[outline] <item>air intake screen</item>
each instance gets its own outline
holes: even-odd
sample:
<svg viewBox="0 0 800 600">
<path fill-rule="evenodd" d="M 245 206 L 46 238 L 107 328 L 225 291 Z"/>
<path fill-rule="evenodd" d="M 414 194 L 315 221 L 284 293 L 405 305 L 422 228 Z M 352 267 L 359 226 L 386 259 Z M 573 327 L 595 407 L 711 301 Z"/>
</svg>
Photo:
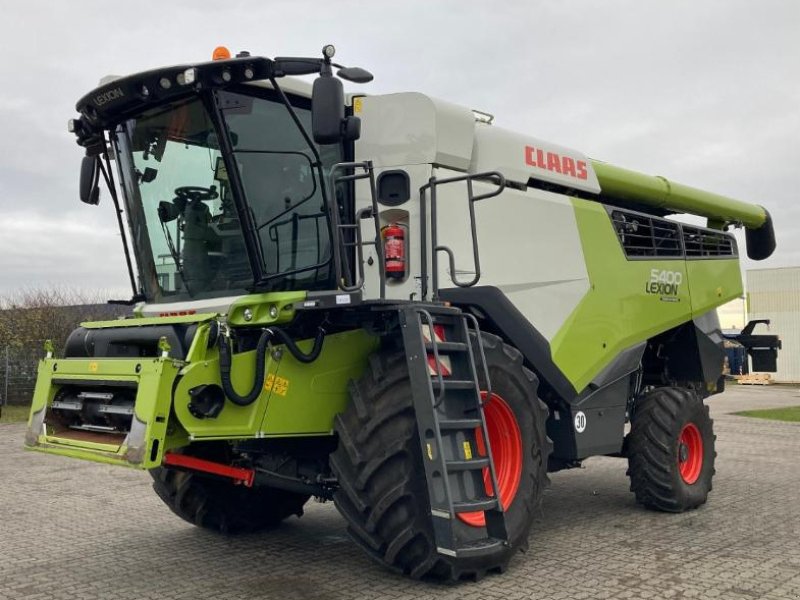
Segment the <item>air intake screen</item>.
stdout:
<svg viewBox="0 0 800 600">
<path fill-rule="evenodd" d="M 683 258 L 690 259 L 724 257 L 736 257 L 738 253 L 736 242 L 733 236 L 722 231 L 686 225 L 640 213 L 621 210 L 612 210 L 610 214 L 615 231 L 625 253 L 628 258 Z"/>
<path fill-rule="evenodd" d="M 616 231 L 627 257 L 682 257 L 682 251 L 680 237 L 680 225 L 673 222 L 638 214 L 612 211 L 612 220 Z"/>
<path fill-rule="evenodd" d="M 698 257 L 736 256 L 736 252 L 734 239 L 730 236 L 721 232 L 717 232 L 693 227 L 683 226 L 683 235 L 686 258 Z"/>
</svg>

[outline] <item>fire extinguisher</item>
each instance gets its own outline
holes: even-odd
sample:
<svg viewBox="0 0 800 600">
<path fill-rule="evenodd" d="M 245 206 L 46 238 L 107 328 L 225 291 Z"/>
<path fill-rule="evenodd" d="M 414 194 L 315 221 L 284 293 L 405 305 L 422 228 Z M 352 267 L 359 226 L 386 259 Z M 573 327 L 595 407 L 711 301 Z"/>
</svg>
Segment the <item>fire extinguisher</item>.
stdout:
<svg viewBox="0 0 800 600">
<path fill-rule="evenodd" d="M 393 223 L 382 228 L 384 263 L 384 269 L 387 278 L 398 279 L 403 279 L 406 275 L 405 230 L 403 226 L 397 223 Z"/>
</svg>

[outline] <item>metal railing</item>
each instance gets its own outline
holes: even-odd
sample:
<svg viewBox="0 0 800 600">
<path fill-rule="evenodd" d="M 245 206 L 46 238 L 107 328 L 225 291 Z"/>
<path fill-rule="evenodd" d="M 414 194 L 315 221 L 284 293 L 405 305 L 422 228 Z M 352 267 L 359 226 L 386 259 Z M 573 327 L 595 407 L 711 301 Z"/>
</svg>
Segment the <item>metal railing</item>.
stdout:
<svg viewBox="0 0 800 600">
<path fill-rule="evenodd" d="M 330 175 L 331 189 L 329 211 L 331 215 L 335 269 L 338 286 L 342 291 L 351 292 L 360 290 L 365 284 L 364 257 L 363 249 L 365 245 L 373 245 L 377 256 L 380 292 L 380 299 L 385 298 L 386 279 L 383 267 L 383 250 L 376 191 L 376 185 L 371 161 L 338 163 L 332 167 Z M 341 222 L 339 207 L 336 201 L 336 188 L 342 183 L 359 181 L 357 180 L 368 180 L 370 188 L 371 202 L 369 207 L 363 208 L 356 212 L 352 222 Z M 374 225 L 375 238 L 371 240 L 363 240 L 360 221 L 372 218 Z M 354 252 L 356 274 L 350 272 L 348 258 L 351 248 Z"/>
<path fill-rule="evenodd" d="M 430 258 L 431 262 L 431 283 L 432 299 L 437 301 L 439 286 L 439 276 L 438 259 L 439 253 L 445 253 L 448 258 L 451 279 L 454 285 L 464 288 L 476 285 L 481 279 L 480 259 L 474 206 L 476 202 L 498 196 L 506 187 L 505 179 L 502 174 L 496 171 L 477 173 L 441 179 L 432 176 L 428 182 L 420 188 L 421 244 L 421 265 L 422 299 L 428 298 L 427 213 L 426 200 L 430 193 L 430 235 L 432 250 Z M 437 187 L 458 182 L 466 182 L 472 247 L 475 272 L 474 277 L 468 281 L 460 281 L 456 274 L 455 258 L 454 253 L 450 247 L 438 243 Z M 473 185 L 474 181 L 487 181 L 497 185 L 497 189 L 486 193 L 475 195 Z"/>
</svg>

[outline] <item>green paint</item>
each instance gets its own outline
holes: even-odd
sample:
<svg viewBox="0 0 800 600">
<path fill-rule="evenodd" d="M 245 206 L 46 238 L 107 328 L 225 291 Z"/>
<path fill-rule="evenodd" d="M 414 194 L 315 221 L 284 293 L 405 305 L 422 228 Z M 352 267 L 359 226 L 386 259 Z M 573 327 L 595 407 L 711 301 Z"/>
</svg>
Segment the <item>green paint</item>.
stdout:
<svg viewBox="0 0 800 600">
<path fill-rule="evenodd" d="M 162 317 L 137 317 L 122 319 L 81 323 L 82 327 L 89 329 L 115 328 L 124 327 L 139 327 L 146 326 L 195 323 L 215 319 L 218 315 L 214 313 L 198 313 L 193 315 Z"/>
<path fill-rule="evenodd" d="M 262 294 L 253 294 L 239 298 L 230 306 L 227 319 L 229 324 L 233 327 L 238 326 L 266 326 L 291 322 L 295 315 L 295 304 L 303 301 L 306 297 L 306 292 L 273 292 Z M 251 319 L 245 318 L 245 310 L 250 310 Z"/>
<path fill-rule="evenodd" d="M 572 199 L 590 283 L 589 290 L 551 342 L 552 358 L 579 392 L 583 390 L 596 375 L 624 350 L 689 320 L 741 295 L 742 287 L 738 259 L 687 260 L 679 259 L 643 260 L 626 258 L 605 208 L 596 202 Z M 675 294 L 647 293 L 654 272 L 680 273 L 682 280 Z"/>
<path fill-rule="evenodd" d="M 288 353 L 284 353 L 278 366 L 272 392 L 262 426 L 264 435 L 273 436 L 308 434 L 328 434 L 332 432 L 334 416 L 344 410 L 349 400 L 347 388 L 349 380 L 360 377 L 367 363 L 367 357 L 378 348 L 378 339 L 361 329 L 328 336 L 325 341 L 324 350 L 318 359 L 310 365 L 300 363 Z M 306 340 L 299 345 L 306 352 L 311 349 L 314 340 Z M 285 395 L 277 385 L 285 383 Z"/>
<path fill-rule="evenodd" d="M 740 265 L 738 258 L 729 259 L 686 260 L 687 275 L 691 293 L 692 309 L 693 316 L 698 316 L 729 301 L 742 296 L 743 292 Z"/>
<path fill-rule="evenodd" d="M 650 176 L 593 160 L 591 164 L 596 174 L 603 194 L 620 199 L 633 201 L 650 206 L 670 209 L 674 211 L 707 217 L 714 222 L 740 222 L 748 228 L 757 229 L 766 222 L 766 212 L 763 207 L 694 188 L 670 181 L 660 176 Z"/>
<path fill-rule="evenodd" d="M 172 387 L 182 363 L 163 358 L 123 359 L 44 359 L 40 363 L 28 424 L 29 428 L 25 443 L 32 449 L 105 463 L 150 468 L 160 465 L 165 449 L 169 447 L 167 436 Z M 143 430 L 142 435 L 126 444 L 110 439 L 109 443 L 76 439 L 72 430 L 58 431 L 53 424 L 48 424 L 46 433 L 32 426 L 37 415 L 51 403 L 62 383 L 54 383 L 55 379 L 79 385 L 82 380 L 118 382 L 125 381 L 137 383 L 135 418 L 142 423 Z M 171 435 L 171 443 L 180 443 L 180 431 L 174 431 Z"/>
<path fill-rule="evenodd" d="M 276 345 L 267 357 L 265 387 L 260 396 L 250 406 L 242 407 L 228 401 L 219 416 L 214 419 L 198 419 L 189 412 L 189 390 L 201 384 L 221 385 L 217 348 L 211 349 L 205 360 L 188 365 L 181 371 L 182 377 L 175 390 L 174 412 L 182 427 L 195 439 L 240 439 L 275 436 L 330 434 L 334 416 L 343 410 L 348 400 L 347 385 L 349 380 L 361 374 L 369 354 L 377 348 L 377 339 L 362 330 L 327 335 L 320 356 L 311 364 L 300 363 L 281 345 Z M 246 394 L 252 387 L 255 371 L 255 351 L 233 354 L 232 383 L 237 393 Z M 308 352 L 314 344 L 312 339 L 297 342 L 302 351 Z M 280 358 L 275 360 L 275 352 L 279 352 Z"/>
<path fill-rule="evenodd" d="M 686 282 L 686 269 L 684 260 L 627 260 L 622 249 L 605 208 L 596 202 L 574 199 L 575 212 L 590 284 L 590 289 L 550 343 L 554 361 L 579 392 L 623 350 L 669 328 L 676 326 L 690 318 L 691 310 L 688 288 L 685 284 L 679 285 L 675 301 L 662 301 L 660 294 L 645 293 L 653 269 L 680 273 Z"/>
<path fill-rule="evenodd" d="M 185 360 L 162 358 L 125 359 L 107 358 L 46 359 L 41 361 L 30 416 L 26 444 L 34 450 L 111 464 L 149 468 L 160 465 L 165 451 L 184 446 L 192 440 L 233 439 L 331 434 L 334 416 L 344 410 L 348 399 L 347 382 L 361 374 L 369 354 L 377 348 L 377 338 L 359 330 L 327 335 L 319 358 L 310 364 L 299 363 L 281 344 L 271 347 L 267 355 L 265 384 L 261 394 L 250 406 L 242 407 L 228 401 L 217 419 L 198 419 L 189 412 L 190 390 L 200 385 L 221 385 L 218 346 L 211 338 L 214 315 L 193 315 L 189 317 L 148 318 L 90 324 L 95 327 L 134 326 L 129 321 L 144 325 L 200 321 Z M 46 424 L 46 432 L 42 432 L 41 421 L 64 381 L 78 386 L 85 380 L 136 383 L 135 417 L 142 425 L 143 433 L 138 442 L 127 444 L 112 436 L 88 440 L 76 435 L 74 430 L 56 429 L 56 422 Z M 304 293 L 248 296 L 231 309 L 241 316 L 245 307 L 250 307 L 259 325 L 282 322 L 294 315 L 294 304 L 306 298 Z M 256 350 L 232 356 L 232 385 L 241 394 L 248 393 L 254 382 Z M 313 345 L 313 339 L 298 341 L 298 346 L 307 353 Z M 268 308 L 276 305 L 278 314 L 271 318 Z"/>
</svg>

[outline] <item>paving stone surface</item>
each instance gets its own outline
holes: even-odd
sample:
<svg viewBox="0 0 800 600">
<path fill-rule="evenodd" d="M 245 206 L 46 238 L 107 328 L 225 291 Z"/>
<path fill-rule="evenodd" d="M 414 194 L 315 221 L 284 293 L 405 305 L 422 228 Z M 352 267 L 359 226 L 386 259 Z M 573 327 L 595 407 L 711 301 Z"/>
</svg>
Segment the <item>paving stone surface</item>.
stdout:
<svg viewBox="0 0 800 600">
<path fill-rule="evenodd" d="M 556 600 L 646 598 L 750 600 L 800 599 L 800 425 L 741 417 L 728 413 L 748 408 L 800 405 L 800 394 L 795 388 L 740 386 L 710 400 L 717 433 L 717 473 L 708 505 L 680 515 L 654 513 L 637 506 L 628 490 L 625 460 L 598 457 L 584 462 L 584 468 L 554 474 L 527 553 L 515 557 L 507 574 L 488 577 L 479 582 L 445 586 L 408 580 L 387 571 L 367 558 L 346 536 L 344 524 L 332 504 L 309 504 L 303 519 L 293 518 L 271 533 L 225 538 L 193 527 L 176 518 L 153 493 L 147 473 L 23 451 L 24 425 L 0 425 L 0 600 L 80 600 L 85 599 L 144 600 L 281 598 L 286 600 L 379 598 L 494 599 L 538 598 Z"/>
</svg>

